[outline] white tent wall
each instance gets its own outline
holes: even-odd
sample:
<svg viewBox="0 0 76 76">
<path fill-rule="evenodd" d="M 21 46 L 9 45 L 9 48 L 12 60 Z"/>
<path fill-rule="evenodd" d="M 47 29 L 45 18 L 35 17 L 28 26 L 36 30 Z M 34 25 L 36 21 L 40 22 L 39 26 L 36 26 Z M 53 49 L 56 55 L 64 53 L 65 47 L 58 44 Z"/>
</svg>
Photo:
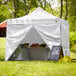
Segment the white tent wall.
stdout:
<svg viewBox="0 0 76 76">
<path fill-rule="evenodd" d="M 37 31 L 38 31 L 42 38 L 46 43 L 50 49 L 52 49 L 51 46 L 54 45 L 60 45 L 60 28 L 59 24 L 44 24 L 42 25 L 38 25 L 35 27 Z"/>
<path fill-rule="evenodd" d="M 28 33 L 32 26 L 25 25 L 27 26 L 22 25 L 18 24 L 20 25 L 15 24 L 13 25 L 14 24 L 9 24 L 9 20 L 7 23 L 8 27 L 7 25 L 7 31 L 6 44 L 6 53 L 5 60 L 7 61 L 11 56 L 19 45 L 21 41 L 22 41 L 25 36 L 26 38 L 27 33 Z"/>
<path fill-rule="evenodd" d="M 45 42 L 48 46 L 50 49 L 51 50 L 53 45 L 61 45 L 63 49 L 63 52 L 64 56 L 66 55 L 70 56 L 69 47 L 69 26 L 67 21 L 60 19 L 48 13 L 42 9 L 41 8 L 37 8 L 35 11 L 28 15 L 20 18 L 12 19 L 7 20 L 7 28 L 6 43 L 6 55 L 5 60 L 7 61 L 11 56 L 19 45 L 21 43 L 23 43 L 28 42 L 32 44 L 34 41 L 40 43 L 41 43 Z M 31 36 L 33 35 L 30 35 L 31 34 L 33 34 L 33 32 L 34 32 L 36 31 L 39 35 L 39 42 L 37 38 L 35 38 L 37 39 L 33 41 L 34 38 L 32 38 L 31 42 L 30 39 L 31 38 L 28 36 Z M 33 36 L 35 36 L 36 36 L 36 33 L 34 33 L 34 34 Z M 32 30 L 34 30 L 30 33 L 29 32 Z"/>
<path fill-rule="evenodd" d="M 70 56 L 69 41 L 69 23 L 67 21 L 63 20 L 61 20 L 61 43 L 63 51 L 63 55 L 66 56 L 66 55 Z"/>
</svg>

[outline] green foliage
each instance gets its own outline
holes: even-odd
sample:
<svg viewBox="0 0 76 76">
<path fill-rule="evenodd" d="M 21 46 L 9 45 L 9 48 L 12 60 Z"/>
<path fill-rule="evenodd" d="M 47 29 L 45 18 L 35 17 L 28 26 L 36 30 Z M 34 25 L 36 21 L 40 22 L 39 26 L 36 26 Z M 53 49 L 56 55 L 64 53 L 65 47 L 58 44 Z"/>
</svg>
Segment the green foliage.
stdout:
<svg viewBox="0 0 76 76">
<path fill-rule="evenodd" d="M 75 23 L 76 17 L 76 0 L 68 0 L 68 19 L 70 26 L 70 31 L 76 31 L 76 21 Z"/>
<path fill-rule="evenodd" d="M 70 32 L 70 46 L 71 50 L 76 52 L 76 32 Z"/>
<path fill-rule="evenodd" d="M 71 47 L 72 45 L 76 44 L 76 32 L 70 32 L 70 43 Z"/>
<path fill-rule="evenodd" d="M 70 16 L 68 19 L 70 26 L 70 31 L 76 31 L 76 21 L 75 23 L 76 19 L 76 16 Z"/>
<path fill-rule="evenodd" d="M 7 19 L 11 18 L 11 15 L 6 6 L 0 2 L 0 22 L 1 22 Z"/>
<path fill-rule="evenodd" d="M 70 27 L 70 31 L 73 32 L 71 31 L 76 31 L 76 21 L 75 23 L 76 17 L 76 0 L 67 0 L 67 4 L 68 12 L 67 20 L 68 20 Z M 63 14 L 62 18 L 65 19 L 66 13 L 66 0 L 62 0 L 64 1 L 63 6 Z M 61 7 L 57 7 L 58 11 L 57 9 L 58 13 L 56 13 L 57 16 L 59 14 L 60 16 L 60 13 Z M 59 2 L 60 5 L 60 0 L 58 0 Z"/>
<path fill-rule="evenodd" d="M 37 8 L 35 7 L 33 8 L 29 11 L 29 14 L 35 10 Z"/>
<path fill-rule="evenodd" d="M 7 19 L 5 18 L 7 17 L 3 16 L 3 14 L 0 14 L 0 22 L 4 22 L 3 21 Z"/>
<path fill-rule="evenodd" d="M 48 13 L 52 13 L 50 8 L 47 4 L 46 9 L 46 10 Z"/>
</svg>

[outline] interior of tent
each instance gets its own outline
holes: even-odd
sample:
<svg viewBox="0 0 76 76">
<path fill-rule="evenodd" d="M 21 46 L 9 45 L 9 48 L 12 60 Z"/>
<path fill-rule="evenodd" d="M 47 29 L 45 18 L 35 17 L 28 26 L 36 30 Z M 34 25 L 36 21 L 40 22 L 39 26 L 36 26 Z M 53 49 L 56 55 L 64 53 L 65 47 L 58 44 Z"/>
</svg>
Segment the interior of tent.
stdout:
<svg viewBox="0 0 76 76">
<path fill-rule="evenodd" d="M 60 50 L 62 50 L 62 54 L 65 56 L 66 55 L 70 55 L 69 50 L 69 29 L 67 21 L 62 20 L 48 13 L 41 8 L 39 6 L 37 9 L 30 14 L 26 16 L 20 18 L 12 19 L 8 19 L 7 21 L 7 25 L 6 42 L 6 54 L 5 59 L 6 61 L 11 60 L 51 60 L 51 55 L 55 60 L 55 58 L 59 58 L 57 60 L 59 59 L 60 54 Z M 54 53 L 53 50 L 56 50 Z M 55 53 L 55 57 L 54 55 Z"/>
<path fill-rule="evenodd" d="M 7 26 L 6 21 L 2 21 L 4 22 L 0 23 L 0 37 L 5 37 L 6 35 L 6 28 Z"/>
</svg>

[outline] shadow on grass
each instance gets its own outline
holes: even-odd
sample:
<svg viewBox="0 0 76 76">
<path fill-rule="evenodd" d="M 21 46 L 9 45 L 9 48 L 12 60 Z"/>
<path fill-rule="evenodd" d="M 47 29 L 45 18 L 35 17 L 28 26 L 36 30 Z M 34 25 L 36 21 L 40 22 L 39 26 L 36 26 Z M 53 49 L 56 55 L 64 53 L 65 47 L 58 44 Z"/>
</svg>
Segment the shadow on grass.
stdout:
<svg viewBox="0 0 76 76">
<path fill-rule="evenodd" d="M 51 61 L 51 60 L 25 60 L 24 62 L 27 62 L 27 61 L 32 62 L 34 61 L 34 64 L 35 62 L 45 62 L 45 63 L 51 63 L 52 62 L 52 63 L 57 63 L 58 61 Z M 72 62 L 71 63 L 76 63 L 76 59 L 72 59 Z M 13 62 L 18 61 L 18 62 L 23 62 L 23 60 L 14 60 Z M 5 58 L 0 58 L 0 61 L 5 61 Z M 9 60 L 10 61 L 10 60 Z M 11 62 L 12 62 L 12 61 Z"/>
<path fill-rule="evenodd" d="M 70 52 L 76 53 L 75 49 L 74 51 L 72 51 Z"/>
<path fill-rule="evenodd" d="M 0 58 L 0 61 L 5 61 L 5 58 Z"/>
<path fill-rule="evenodd" d="M 71 62 L 76 63 L 76 58 L 71 60 L 73 61 Z"/>
<path fill-rule="evenodd" d="M 5 61 L 5 48 L 0 48 L 0 61 Z"/>
</svg>

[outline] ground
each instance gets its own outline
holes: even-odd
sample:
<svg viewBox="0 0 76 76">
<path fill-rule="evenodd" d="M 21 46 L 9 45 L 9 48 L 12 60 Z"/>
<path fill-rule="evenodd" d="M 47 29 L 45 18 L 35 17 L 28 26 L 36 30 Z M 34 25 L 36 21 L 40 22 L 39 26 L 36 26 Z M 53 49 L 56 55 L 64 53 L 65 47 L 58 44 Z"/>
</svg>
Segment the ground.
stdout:
<svg viewBox="0 0 76 76">
<path fill-rule="evenodd" d="M 56 61 L 58 62 L 50 61 L 4 61 L 5 55 L 5 46 L 6 48 L 5 43 L 6 45 L 5 41 L 6 42 L 5 38 L 0 38 L 0 76 L 76 76 L 76 60 L 74 60 L 71 62 L 60 62 Z M 72 59 L 76 59 L 76 53 L 71 51 L 71 57 Z"/>
</svg>

